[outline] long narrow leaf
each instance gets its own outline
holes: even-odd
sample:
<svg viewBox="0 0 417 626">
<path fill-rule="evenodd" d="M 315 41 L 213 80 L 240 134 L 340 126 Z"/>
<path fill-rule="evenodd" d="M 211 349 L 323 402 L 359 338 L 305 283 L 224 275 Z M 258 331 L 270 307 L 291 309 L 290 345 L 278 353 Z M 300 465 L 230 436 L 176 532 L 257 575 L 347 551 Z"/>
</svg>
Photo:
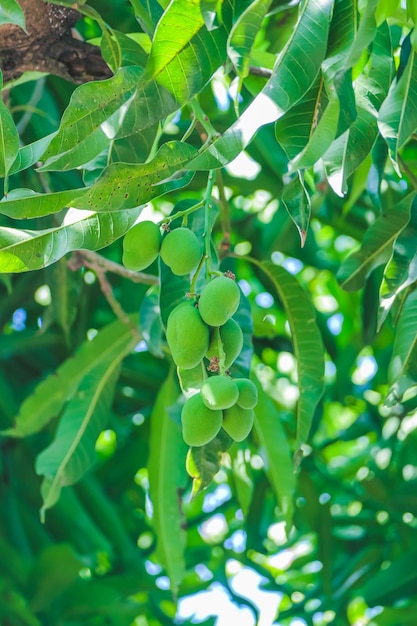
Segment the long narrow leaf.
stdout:
<svg viewBox="0 0 417 626">
<path fill-rule="evenodd" d="M 96 461 L 95 444 L 100 433 L 106 426 L 109 420 L 110 410 L 119 371 L 120 361 L 134 345 L 131 340 L 126 349 L 119 351 L 118 355 L 104 360 L 83 379 L 74 398 L 70 401 L 62 416 L 53 442 L 38 455 L 36 462 L 36 473 L 45 476 L 41 489 L 43 501 L 40 517 L 44 518 L 45 511 L 50 508 L 58 501 L 62 487 L 77 483 Z"/>
<path fill-rule="evenodd" d="M 98 212 L 122 211 L 126 209 L 133 209 L 166 192 L 186 185 L 192 179 L 192 173 L 181 170 L 197 151 L 190 145 L 176 141 L 165 143 L 149 163 L 139 164 L 114 163 L 107 167 L 97 181 L 90 187 L 43 194 L 28 193 L 24 190 L 16 190 L 10 194 L 10 198 L 0 203 L 0 212 L 15 219 L 25 219 L 45 216 L 59 211 L 66 206 Z"/>
<path fill-rule="evenodd" d="M 239 17 L 233 26 L 229 34 L 227 46 L 228 54 L 236 69 L 238 76 L 243 78 L 248 74 L 250 57 L 252 47 L 263 20 L 271 4 L 271 0 L 254 0 Z"/>
<path fill-rule="evenodd" d="M 150 495 L 153 507 L 153 523 L 158 539 L 157 549 L 159 558 L 165 569 L 170 579 L 172 591 L 175 597 L 185 572 L 185 563 L 184 554 L 186 539 L 181 508 L 181 493 L 186 483 L 186 475 L 184 469 L 184 464 L 186 452 L 186 445 L 183 440 L 180 426 L 171 419 L 167 409 L 178 400 L 179 391 L 172 370 L 161 388 L 155 403 L 151 418 L 150 453 L 148 467 L 150 490 Z"/>
<path fill-rule="evenodd" d="M 259 380 L 252 378 L 258 387 L 258 403 L 255 409 L 255 430 L 266 457 L 266 470 L 286 521 L 287 535 L 291 529 L 294 506 L 294 498 L 296 482 L 296 477 L 290 447 L 276 407 L 263 389 Z"/>
<path fill-rule="evenodd" d="M 322 395 L 324 387 L 324 350 L 321 335 L 316 322 L 314 309 L 307 295 L 294 276 L 288 273 L 285 269 L 270 262 L 262 262 L 260 266 L 272 282 L 276 290 L 287 315 L 291 331 L 291 337 L 297 362 L 299 394 L 299 398 L 297 410 L 297 438 L 296 445 L 298 449 L 307 441 L 316 407 Z"/>
<path fill-rule="evenodd" d="M 391 385 L 385 402 L 386 405 L 391 406 L 401 403 L 405 392 L 414 386 L 414 396 L 417 383 L 417 335 L 416 331 L 417 325 L 417 291 L 413 291 L 407 298 L 402 309 L 398 324 L 393 348 L 393 352 L 388 371 L 388 381 Z"/>
<path fill-rule="evenodd" d="M 88 377 L 91 371 L 96 370 L 100 363 L 118 359 L 118 354 L 125 351 L 132 341 L 132 333 L 126 324 L 116 321 L 100 330 L 92 341 L 86 340 L 74 355 L 65 360 L 56 371 L 38 384 L 34 391 L 22 404 L 16 417 L 14 427 L 0 433 L 4 436 L 24 437 L 40 431 L 50 420 L 58 415 L 67 401 L 73 397 L 82 379 Z"/>
<path fill-rule="evenodd" d="M 297 25 L 292 36 L 277 61 L 272 76 L 264 88 L 235 123 L 203 153 L 192 162 L 190 167 L 194 169 L 213 169 L 223 166 L 235 158 L 249 143 L 259 128 L 280 118 L 307 92 L 315 80 L 325 55 L 333 0 L 307 0 L 303 6 Z"/>
<path fill-rule="evenodd" d="M 388 260 L 392 250 L 393 243 L 408 221 L 410 208 L 415 196 L 415 192 L 407 196 L 398 206 L 378 218 L 366 231 L 359 249 L 348 256 L 341 265 L 337 274 L 337 278 L 342 288 L 348 291 L 353 291 L 362 288 L 367 277 L 371 271 Z"/>
<path fill-rule="evenodd" d="M 412 50 L 405 69 L 399 81 L 394 84 L 387 97 L 380 109 L 378 123 L 380 131 L 388 144 L 390 156 L 397 169 L 397 151 L 405 144 L 417 127 L 417 108 L 415 104 L 417 100 L 417 56 L 416 51 Z"/>
</svg>

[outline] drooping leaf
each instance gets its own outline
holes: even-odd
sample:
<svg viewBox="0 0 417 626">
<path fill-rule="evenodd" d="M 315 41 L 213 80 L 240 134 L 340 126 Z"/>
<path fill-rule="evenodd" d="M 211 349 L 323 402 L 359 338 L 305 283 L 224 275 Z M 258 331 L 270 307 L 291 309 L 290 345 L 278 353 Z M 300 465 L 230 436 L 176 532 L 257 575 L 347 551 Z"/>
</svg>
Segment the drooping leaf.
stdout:
<svg viewBox="0 0 417 626">
<path fill-rule="evenodd" d="M 0 273 L 16 273 L 40 269 L 48 266 L 60 259 L 69 252 L 79 249 L 97 250 L 106 246 L 126 233 L 136 220 L 142 208 L 110 213 L 97 213 L 72 209 L 68 211 L 61 226 L 42 230 L 26 230 L 4 227 L 0 227 Z"/>
<path fill-rule="evenodd" d="M 73 357 L 66 359 L 55 373 L 40 382 L 31 395 L 24 400 L 16 417 L 14 427 L 1 433 L 4 436 L 24 437 L 40 431 L 48 422 L 59 414 L 66 402 L 73 397 L 81 381 L 86 378 L 104 362 L 117 360 L 119 353 L 123 353 L 132 342 L 132 330 L 124 323 L 117 321 L 101 329 L 91 341 L 87 340 L 83 343 Z M 132 316 L 132 321 L 136 318 Z"/>
<path fill-rule="evenodd" d="M 188 473 L 193 479 L 192 497 L 196 496 L 209 485 L 220 468 L 223 453 L 231 446 L 232 440 L 222 428 L 219 433 L 211 442 L 204 446 L 198 447 L 191 447 L 188 452 L 186 459 L 186 468 Z"/>
<path fill-rule="evenodd" d="M 415 585 L 417 574 L 415 566 L 415 561 L 417 557 L 417 550 L 413 549 L 409 550 L 393 558 L 388 567 L 381 569 L 372 576 L 370 580 L 360 587 L 360 593 L 370 607 L 379 604 L 385 604 L 385 598 L 390 596 L 395 591 L 401 595 L 401 590 L 408 587 L 411 582 Z M 396 626 L 403 622 L 394 621 L 390 623 Z"/>
<path fill-rule="evenodd" d="M 308 0 L 303 5 L 298 22 L 293 34 L 277 61 L 272 76 L 265 86 L 235 123 L 218 139 L 213 142 L 204 152 L 193 160 L 189 167 L 195 169 L 213 169 L 223 166 L 233 160 L 249 143 L 259 128 L 280 118 L 307 92 L 315 80 L 325 55 L 331 13 L 333 4 L 333 0 Z"/>
<path fill-rule="evenodd" d="M 385 269 L 383 279 L 380 290 L 380 305 L 378 315 L 378 328 L 380 328 L 399 293 L 417 281 L 417 253 L 415 243 L 417 236 L 417 202 L 415 196 L 410 207 L 410 218 L 408 223 L 398 236 L 394 244 L 392 255 Z"/>
<path fill-rule="evenodd" d="M 12 165 L 16 158 L 19 151 L 20 144 L 19 135 L 12 116 L 9 110 L 1 98 L 0 100 L 0 177 L 6 178 L 11 169 Z M 2 7 L 0 7 L 0 19 L 2 14 Z M 0 79 L 0 88 L 1 86 L 1 77 Z"/>
<path fill-rule="evenodd" d="M 412 396 L 415 396 L 417 392 L 417 335 L 416 331 L 417 319 L 417 291 L 414 291 L 407 296 L 400 315 L 396 331 L 392 355 L 388 372 L 388 380 L 390 387 L 385 403 L 388 406 L 393 406 L 399 404 L 403 401 L 404 394 L 413 390 Z"/>
<path fill-rule="evenodd" d="M 180 426 L 169 415 L 168 408 L 176 402 L 179 394 L 172 369 L 158 394 L 151 417 L 150 454 L 148 465 L 148 470 L 150 489 L 150 495 L 153 507 L 153 524 L 158 537 L 157 550 L 158 556 L 170 579 L 172 593 L 175 597 L 185 572 L 185 564 L 184 553 L 186 541 L 181 504 L 181 495 L 186 483 L 184 464 L 186 453 L 186 445 L 183 440 Z"/>
<path fill-rule="evenodd" d="M 135 209 L 152 199 L 169 191 L 186 185 L 191 180 L 193 173 L 181 170 L 197 151 L 190 145 L 179 142 L 168 142 L 163 144 L 153 159 L 148 163 L 135 164 L 113 163 L 107 167 L 95 183 L 89 187 L 42 194 L 37 194 L 23 190 L 14 190 L 5 201 L 0 202 L 0 213 L 18 219 L 40 217 L 58 212 L 66 206 L 98 212 L 121 212 L 127 209 Z"/>
<path fill-rule="evenodd" d="M 304 185 L 303 177 L 301 172 L 297 172 L 295 176 L 286 184 L 285 183 L 281 199 L 292 220 L 298 229 L 301 241 L 301 246 L 303 247 L 307 236 L 307 232 L 309 224 L 311 212 L 311 205 L 309 195 Z"/>
<path fill-rule="evenodd" d="M 62 329 L 67 345 L 70 346 L 70 330 L 77 314 L 79 299 L 81 288 L 81 277 L 76 273 L 70 270 L 65 260 L 62 259 L 46 270 L 47 283 L 50 289 L 51 295 L 51 303 L 48 308 L 43 319 L 42 332 L 51 324 L 55 323 Z"/>
<path fill-rule="evenodd" d="M 296 483 L 296 477 L 294 465 L 288 440 L 281 422 L 279 412 L 263 388 L 258 378 L 253 374 L 252 379 L 258 387 L 258 403 L 255 409 L 255 430 L 266 459 L 266 470 L 286 521 L 287 535 L 292 525 L 292 518 L 294 507 L 294 498 Z"/>
<path fill-rule="evenodd" d="M 163 358 L 164 354 L 162 347 L 163 338 L 163 333 L 160 316 L 159 297 L 159 287 L 152 286 L 147 292 L 141 303 L 139 315 L 140 330 L 143 338 L 147 343 L 149 352 L 159 358 Z"/>
<path fill-rule="evenodd" d="M 290 327 L 294 353 L 297 361 L 299 397 L 297 409 L 297 418 L 296 453 L 308 438 L 315 410 L 323 392 L 324 386 L 324 350 L 321 335 L 317 325 L 315 311 L 306 293 L 294 276 L 288 273 L 285 269 L 270 262 L 263 262 L 259 265 L 272 282 L 286 313 Z"/>
<path fill-rule="evenodd" d="M 177 3 L 173 2 L 171 9 L 165 12 L 158 23 L 151 52 L 145 72 L 139 67 L 123 67 L 110 79 L 80 86 L 76 89 L 62 118 L 60 128 L 43 156 L 46 162 L 42 169 L 71 169 L 86 163 L 91 160 L 110 144 L 111 139 L 125 137 L 145 129 L 161 120 L 178 109 L 203 88 L 212 75 L 224 61 L 226 50 L 226 34 L 223 27 L 210 32 L 206 30 L 198 5 L 189 20 L 183 21 L 184 10 L 175 11 Z M 167 29 L 182 34 L 179 41 L 166 36 Z M 178 6 L 183 6 L 183 0 L 179 0 Z"/>
<path fill-rule="evenodd" d="M 354 88 L 356 101 L 357 117 L 346 131 L 336 139 L 326 152 L 323 158 L 329 182 L 335 193 L 341 196 L 347 192 L 347 179 L 359 166 L 366 158 L 374 145 L 378 132 L 378 111 L 388 91 L 390 85 L 393 67 L 390 36 L 387 24 L 383 23 L 376 33 L 372 54 L 365 69 L 356 80 Z"/>
<path fill-rule="evenodd" d="M 6 24 L 14 24 L 21 27 L 24 31 L 26 27 L 24 11 L 16 0 L 2 0 L 0 7 L 0 26 Z"/>
<path fill-rule="evenodd" d="M 74 397 L 70 400 L 60 420 L 53 442 L 39 454 L 36 460 L 36 473 L 45 477 L 41 489 L 43 501 L 41 512 L 43 519 L 46 510 L 52 507 L 58 501 L 62 487 L 74 484 L 79 481 L 92 466 L 96 459 L 95 444 L 100 433 L 106 426 L 108 422 L 121 360 L 135 346 L 130 334 L 128 345 L 118 352 L 117 356 L 113 354 L 107 359 L 101 358 L 100 363 L 83 378 Z"/>
<path fill-rule="evenodd" d="M 408 140 L 417 127 L 417 111 L 415 105 L 417 94 L 417 53 L 412 49 L 406 67 L 398 82 L 394 83 L 388 95 L 384 101 L 379 111 L 378 124 L 381 133 L 388 145 L 390 157 L 398 172 L 397 156 L 397 152 Z"/>
<path fill-rule="evenodd" d="M 228 54 L 234 65 L 239 78 L 243 78 L 248 74 L 251 50 L 262 23 L 271 4 L 271 0 L 253 0 L 249 6 L 241 13 L 231 29 L 228 39 L 227 46 Z"/>
<path fill-rule="evenodd" d="M 389 259 L 394 241 L 407 223 L 409 219 L 410 206 L 414 199 L 416 193 L 411 193 L 394 208 L 377 218 L 375 222 L 369 227 L 365 233 L 359 249 L 350 254 L 342 263 L 337 274 L 337 278 L 342 288 L 348 291 L 353 291 L 361 288 L 371 271 Z"/>
</svg>

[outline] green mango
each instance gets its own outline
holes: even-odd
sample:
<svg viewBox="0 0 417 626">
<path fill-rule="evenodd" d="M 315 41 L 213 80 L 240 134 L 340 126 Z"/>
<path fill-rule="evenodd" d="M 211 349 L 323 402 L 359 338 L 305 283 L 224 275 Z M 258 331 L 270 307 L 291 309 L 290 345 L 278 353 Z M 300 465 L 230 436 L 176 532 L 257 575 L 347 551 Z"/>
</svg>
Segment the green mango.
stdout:
<svg viewBox="0 0 417 626">
<path fill-rule="evenodd" d="M 158 225 L 151 221 L 147 220 L 135 224 L 125 235 L 123 241 L 123 252 L 122 261 L 124 266 L 128 269 L 134 271 L 140 271 L 150 266 L 156 259 L 160 251 L 162 236 Z"/>
<path fill-rule="evenodd" d="M 177 366 L 186 369 L 191 369 L 199 364 L 204 357 L 207 351 L 209 343 L 209 328 L 203 321 L 200 316 L 198 309 L 190 302 L 186 302 L 177 306 L 171 313 L 168 318 L 166 332 L 167 341 L 174 361 Z"/>
<path fill-rule="evenodd" d="M 201 387 L 201 395 L 203 403 L 210 409 L 226 409 L 234 405 L 238 399 L 239 393 L 237 387 L 232 379 L 223 375 L 216 375 L 205 380 Z"/>
<path fill-rule="evenodd" d="M 218 433 L 222 425 L 223 413 L 219 410 L 211 410 L 204 404 L 200 392 L 187 400 L 182 408 L 181 419 L 184 442 L 191 446 L 203 446 L 210 442 Z"/>
<path fill-rule="evenodd" d="M 241 408 L 239 405 L 235 404 L 234 406 L 224 411 L 223 416 L 223 428 L 235 442 L 242 442 L 249 434 L 253 426 L 254 420 L 254 410 Z"/>
<path fill-rule="evenodd" d="M 241 352 L 243 345 L 243 334 L 241 328 L 233 318 L 230 318 L 224 325 L 219 328 L 220 338 L 223 345 L 223 349 L 225 356 L 225 367 L 229 368 Z M 219 357 L 219 347 L 217 338 L 214 333 L 210 341 L 209 348 L 206 356 L 210 359 L 216 356 Z"/>
<path fill-rule="evenodd" d="M 201 259 L 202 251 L 200 242 L 194 232 L 187 228 L 181 227 L 168 233 L 163 239 L 160 253 L 161 257 L 165 264 L 169 266 L 171 270 L 174 274 L 179 276 L 186 275 L 196 269 Z"/>
<path fill-rule="evenodd" d="M 241 407 L 245 409 L 253 409 L 256 405 L 258 401 L 258 390 L 255 384 L 250 380 L 246 378 L 236 378 L 234 380 L 239 392 L 239 396 L 237 400 L 237 404 Z"/>
<path fill-rule="evenodd" d="M 238 286 L 234 280 L 224 275 L 215 278 L 203 288 L 199 301 L 199 310 L 202 318 L 209 326 L 222 326 L 229 320 L 236 311 L 239 305 L 240 299 L 240 291 Z"/>
</svg>

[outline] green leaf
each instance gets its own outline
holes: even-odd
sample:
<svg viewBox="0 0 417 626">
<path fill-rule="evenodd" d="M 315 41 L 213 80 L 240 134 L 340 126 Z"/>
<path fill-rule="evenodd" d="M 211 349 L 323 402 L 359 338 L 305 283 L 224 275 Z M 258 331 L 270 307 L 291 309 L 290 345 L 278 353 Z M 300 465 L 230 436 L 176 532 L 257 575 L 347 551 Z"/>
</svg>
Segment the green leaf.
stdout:
<svg viewBox="0 0 417 626">
<path fill-rule="evenodd" d="M 113 354 L 110 359 L 103 360 L 83 378 L 74 397 L 70 400 L 60 420 L 53 442 L 36 457 L 36 474 L 45 476 L 41 489 L 43 501 L 40 518 L 44 519 L 45 511 L 53 506 L 58 501 L 62 487 L 74 484 L 80 480 L 96 461 L 95 444 L 100 433 L 106 426 L 108 422 L 121 360 L 133 346 L 131 340 L 128 349 L 120 351 L 116 358 Z"/>
<path fill-rule="evenodd" d="M 385 403 L 388 406 L 393 406 L 399 404 L 403 401 L 404 395 L 410 388 L 414 387 L 413 395 L 416 395 L 417 373 L 417 335 L 416 331 L 417 319 L 417 291 L 413 291 L 407 298 L 403 306 L 398 323 L 394 342 L 393 351 L 388 371 L 388 380 L 390 387 Z"/>
<path fill-rule="evenodd" d="M 186 475 L 184 469 L 184 464 L 186 452 L 186 445 L 183 440 L 180 426 L 172 420 L 167 409 L 177 401 L 179 392 L 172 370 L 163 384 L 158 394 L 153 410 L 151 418 L 150 451 L 148 470 L 150 489 L 150 495 L 153 507 L 153 523 L 158 540 L 157 547 L 158 557 L 170 579 L 172 593 L 175 597 L 185 572 L 185 564 L 184 553 L 186 542 L 186 536 L 183 524 L 183 515 L 181 509 L 181 495 L 186 483 Z"/>
<path fill-rule="evenodd" d="M 228 55 L 235 67 L 238 75 L 241 79 L 248 75 L 251 50 L 266 14 L 271 4 L 271 0 L 253 0 L 249 6 L 241 13 L 231 29 L 228 39 L 227 46 Z"/>
<path fill-rule="evenodd" d="M 323 156 L 325 166 L 330 185 L 337 194 L 341 196 L 347 192 L 347 180 L 350 176 L 368 156 L 375 142 L 378 132 L 378 111 L 388 91 L 390 85 L 393 67 L 390 34 L 387 24 L 383 23 L 378 30 L 374 40 L 373 51 L 368 63 L 363 72 L 357 79 L 354 87 L 356 102 L 357 115 L 349 129 L 336 139 Z"/>
<path fill-rule="evenodd" d="M 223 0 L 200 0 L 200 8 L 207 30 L 213 30 L 219 27 L 221 22 L 221 11 Z"/>
<path fill-rule="evenodd" d="M 181 170 L 196 153 L 195 147 L 176 141 L 163 144 L 155 156 L 149 163 L 137 164 L 113 163 L 107 167 L 95 183 L 89 187 L 43 194 L 37 194 L 23 190 L 15 190 L 9 194 L 9 198 L 0 202 L 0 213 L 18 219 L 41 217 L 58 212 L 66 206 L 98 212 L 122 212 L 126 209 L 136 209 L 150 200 L 163 194 L 172 189 L 177 189 L 189 183 L 194 173 Z"/>
<path fill-rule="evenodd" d="M 79 249 L 97 250 L 106 246 L 126 233 L 135 222 L 142 209 L 141 206 L 135 210 L 119 211 L 111 213 L 96 213 L 71 209 L 67 213 L 61 226 L 37 231 L 0 227 L 0 272 L 9 273 L 16 273 L 40 269 L 48 266 L 60 259 L 69 252 Z"/>
<path fill-rule="evenodd" d="M 388 144 L 390 156 L 394 166 L 399 174 L 399 168 L 397 162 L 397 152 L 407 141 L 417 128 L 417 109 L 415 105 L 417 97 L 417 55 L 415 51 L 411 50 L 407 64 L 399 81 L 394 84 L 379 111 L 378 124 L 380 132 Z"/>
<path fill-rule="evenodd" d="M 366 279 L 373 269 L 384 263 L 389 259 L 394 241 L 407 223 L 409 219 L 410 206 L 414 199 L 416 193 L 411 193 L 394 208 L 379 217 L 366 231 L 359 249 L 350 254 L 342 263 L 337 274 L 337 278 L 342 288 L 348 291 L 354 291 L 363 287 Z"/>
<path fill-rule="evenodd" d="M 178 44 L 163 40 L 165 17 L 171 10 L 166 12 L 158 25 L 146 70 L 136 67 L 123 67 L 111 79 L 82 85 L 76 89 L 62 118 L 59 130 L 43 156 L 46 162 L 42 169 L 71 169 L 82 165 L 93 159 L 115 138 L 120 138 L 145 129 L 161 120 L 178 109 L 203 88 L 212 75 L 224 61 L 226 44 L 226 35 L 223 28 L 210 32 L 205 29 L 201 15 L 199 21 L 192 13 L 192 19 L 178 25 L 181 14 L 175 15 L 176 32 L 182 33 Z M 197 21 L 201 27 L 196 31 Z M 162 34 L 157 36 L 159 28 Z"/>
<path fill-rule="evenodd" d="M 295 176 L 286 185 L 285 183 L 281 199 L 292 220 L 298 229 L 301 241 L 301 246 L 303 247 L 307 236 L 307 232 L 309 224 L 311 212 L 311 205 L 309 195 L 304 185 L 304 181 L 301 172 L 297 172 Z"/>
<path fill-rule="evenodd" d="M 21 147 L 14 162 L 10 169 L 10 174 L 16 173 L 35 165 L 40 159 L 45 150 L 56 133 L 52 133 L 34 142 Z"/>
<path fill-rule="evenodd" d="M 188 452 L 186 460 L 186 468 L 188 473 L 193 479 L 192 496 L 194 497 L 202 491 L 210 484 L 220 468 L 223 453 L 229 448 L 233 441 L 225 431 L 221 429 L 217 436 L 205 446 L 197 447 L 191 447 Z"/>
<path fill-rule="evenodd" d="M 415 583 L 417 576 L 417 571 L 415 565 L 417 554 L 417 549 L 410 549 L 392 559 L 389 566 L 374 573 L 370 580 L 360 589 L 360 593 L 370 607 L 379 604 L 385 604 L 385 600 L 387 596 L 391 597 L 393 593 L 397 592 L 401 595 L 401 589 L 407 586 L 411 582 Z"/>
<path fill-rule="evenodd" d="M 285 269 L 270 262 L 263 262 L 259 265 L 272 282 L 286 313 L 290 327 L 294 352 L 297 362 L 299 397 L 297 411 L 297 427 L 296 446 L 298 450 L 308 439 L 314 412 L 323 393 L 324 385 L 324 350 L 321 335 L 317 325 L 315 311 L 305 291 L 299 284 L 295 277 L 288 273 Z"/>
<path fill-rule="evenodd" d="M 146 75 L 156 78 L 190 43 L 193 38 L 200 30 L 204 24 L 203 16 L 200 10 L 200 0 L 172 0 L 157 25 L 153 38 L 151 51 L 146 69 Z M 171 36 L 175 31 L 175 37 Z"/>
<path fill-rule="evenodd" d="M 392 255 L 385 269 L 383 279 L 380 290 L 380 306 L 378 314 L 378 328 L 380 328 L 399 293 L 417 281 L 417 253 L 415 243 L 417 239 L 417 201 L 414 196 L 410 209 L 410 219 L 407 225 L 400 233 L 395 241 L 393 249 Z"/>
<path fill-rule="evenodd" d="M 22 8 L 16 0 L 2 0 L 0 7 L 0 26 L 6 24 L 14 24 L 21 27 L 22 29 L 26 31 L 25 15 Z"/>
<path fill-rule="evenodd" d="M 296 485 L 296 477 L 294 465 L 288 440 L 279 415 L 278 411 L 257 377 L 254 374 L 251 378 L 258 388 L 258 403 L 255 409 L 255 430 L 265 456 L 267 472 L 284 516 L 288 535 L 292 525 L 292 518 L 294 510 L 294 497 Z"/>
<path fill-rule="evenodd" d="M 278 120 L 307 92 L 315 80 L 325 55 L 333 0 L 307 0 L 303 6 L 298 22 L 293 34 L 277 61 L 272 76 L 261 92 L 252 102 L 240 117 L 220 138 L 216 140 L 200 155 L 188 165 L 193 169 L 212 169 L 224 166 L 236 157 L 248 144 L 261 126 Z"/>
<path fill-rule="evenodd" d="M 54 373 L 38 384 L 34 391 L 22 404 L 15 420 L 15 427 L 0 433 L 4 436 L 24 437 L 40 431 L 52 418 L 56 417 L 66 403 L 74 396 L 81 381 L 86 378 L 104 362 L 117 361 L 119 353 L 124 353 L 132 340 L 132 330 L 125 324 L 117 320 L 100 330 L 91 341 L 87 340 L 79 348 L 73 357 L 67 358 Z"/>
<path fill-rule="evenodd" d="M 4 178 L 6 177 L 11 169 L 12 165 L 16 158 L 19 151 L 20 144 L 19 135 L 12 116 L 9 110 L 1 98 L 0 101 L 0 176 Z M 1 16 L 2 9 L 0 6 L 0 18 Z"/>
</svg>

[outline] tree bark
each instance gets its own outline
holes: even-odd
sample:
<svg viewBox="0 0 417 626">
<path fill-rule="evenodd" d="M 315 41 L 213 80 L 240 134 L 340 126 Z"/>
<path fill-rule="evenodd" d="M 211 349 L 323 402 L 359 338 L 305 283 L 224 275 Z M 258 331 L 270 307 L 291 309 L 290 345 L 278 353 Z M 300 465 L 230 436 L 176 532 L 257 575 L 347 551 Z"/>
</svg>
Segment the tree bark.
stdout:
<svg viewBox="0 0 417 626">
<path fill-rule="evenodd" d="M 13 25 L 5 25 L 0 27 L 0 67 L 3 73 L 3 81 L 7 82 L 17 78 L 27 71 L 38 71 L 53 74 L 78 84 L 110 77 L 112 72 L 101 56 L 99 48 L 73 37 L 71 29 L 80 17 L 78 12 L 69 8 L 53 5 L 40 0 L 18 0 L 26 16 L 26 34 L 20 27 Z"/>
</svg>

